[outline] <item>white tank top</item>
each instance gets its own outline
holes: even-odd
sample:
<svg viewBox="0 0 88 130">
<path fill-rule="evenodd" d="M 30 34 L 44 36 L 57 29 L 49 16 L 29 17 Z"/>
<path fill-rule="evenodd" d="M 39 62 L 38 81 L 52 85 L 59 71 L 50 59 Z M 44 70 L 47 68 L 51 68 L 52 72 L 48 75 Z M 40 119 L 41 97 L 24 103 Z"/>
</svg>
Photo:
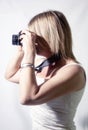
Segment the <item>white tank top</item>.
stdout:
<svg viewBox="0 0 88 130">
<path fill-rule="evenodd" d="M 74 121 L 74 118 L 76 111 L 78 105 L 80 101 L 84 91 L 84 89 L 81 89 L 81 90 L 67 94 L 63 96 L 59 97 L 48 102 L 40 105 L 37 105 L 31 106 L 31 113 L 33 124 L 33 130 L 76 130 L 76 128 L 73 119 Z M 37 76 L 37 80 L 38 84 L 40 84 L 44 82 L 44 79 L 42 78 L 38 78 Z M 68 64 L 70 65 L 74 64 L 72 63 L 73 64 Z M 64 65 L 67 66 L 69 65 Z M 74 85 L 76 85 L 75 83 Z"/>
</svg>

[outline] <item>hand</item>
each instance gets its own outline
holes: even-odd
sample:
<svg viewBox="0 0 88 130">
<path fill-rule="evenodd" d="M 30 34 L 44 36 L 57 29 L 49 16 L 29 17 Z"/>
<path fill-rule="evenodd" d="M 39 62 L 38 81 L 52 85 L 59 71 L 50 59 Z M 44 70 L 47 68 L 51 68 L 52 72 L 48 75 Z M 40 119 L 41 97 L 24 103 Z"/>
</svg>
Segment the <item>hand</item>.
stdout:
<svg viewBox="0 0 88 130">
<path fill-rule="evenodd" d="M 21 38 L 22 48 L 24 52 L 25 55 L 26 53 L 29 54 L 29 53 L 35 55 L 35 43 L 36 35 L 28 30 L 23 30 L 22 32 L 21 30 L 20 40 Z"/>
<path fill-rule="evenodd" d="M 34 64 L 36 50 L 35 45 L 36 34 L 33 34 L 35 33 L 28 31 L 30 30 L 24 30 L 22 32 L 21 30 L 21 34 L 20 37 L 22 45 L 22 49 L 24 53 L 24 57 L 23 58 L 22 63 L 30 63 Z"/>
</svg>

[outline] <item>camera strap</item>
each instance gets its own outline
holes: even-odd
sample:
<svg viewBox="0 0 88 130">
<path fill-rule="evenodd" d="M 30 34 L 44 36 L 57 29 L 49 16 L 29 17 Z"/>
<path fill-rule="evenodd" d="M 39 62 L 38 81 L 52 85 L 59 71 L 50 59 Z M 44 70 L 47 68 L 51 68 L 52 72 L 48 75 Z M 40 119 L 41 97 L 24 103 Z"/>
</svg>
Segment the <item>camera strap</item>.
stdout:
<svg viewBox="0 0 88 130">
<path fill-rule="evenodd" d="M 47 59 L 42 62 L 41 64 L 36 67 L 35 66 L 35 71 L 40 72 L 41 72 L 43 68 L 52 64 L 58 62 L 58 59 L 59 61 L 61 57 L 60 54 L 55 54 L 53 55 Z"/>
</svg>

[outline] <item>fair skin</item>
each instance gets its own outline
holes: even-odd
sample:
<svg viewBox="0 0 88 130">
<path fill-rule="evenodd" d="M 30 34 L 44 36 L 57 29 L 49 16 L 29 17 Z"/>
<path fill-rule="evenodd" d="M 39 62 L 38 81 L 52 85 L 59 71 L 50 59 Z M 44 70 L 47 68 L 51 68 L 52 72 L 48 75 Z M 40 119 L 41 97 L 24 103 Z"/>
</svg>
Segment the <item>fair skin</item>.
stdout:
<svg viewBox="0 0 88 130">
<path fill-rule="evenodd" d="M 30 63 L 35 64 L 35 56 L 36 52 L 35 45 L 32 40 L 33 36 L 31 33 L 26 30 L 21 31 L 26 34 L 21 35 L 21 38 L 23 38 L 22 42 L 23 46 L 22 47 L 20 46 L 17 47 L 17 53 L 15 54 L 14 61 L 13 58 L 11 63 L 11 60 L 7 67 L 5 75 L 6 79 L 7 79 L 12 82 L 20 84 L 19 85 L 19 92 L 20 100 L 21 104 L 26 105 L 35 105 L 44 103 L 61 96 L 69 93 L 77 91 L 83 88 L 85 84 L 85 81 L 84 72 L 81 66 L 75 64 L 68 66 L 64 66 L 71 63 L 76 63 L 71 59 L 61 59 L 55 66 L 51 67 L 48 66 L 48 67 L 43 68 L 42 72 L 38 73 L 35 73 L 34 69 L 30 67 L 25 67 L 27 68 L 20 69 L 20 66 L 21 62 L 24 63 Z M 36 76 L 41 77 L 43 77 L 46 81 L 42 84 L 38 86 L 36 80 Z M 39 54 L 44 56 L 47 58 L 52 54 L 48 51 L 42 51 L 42 54 Z M 56 68 L 56 72 L 55 70 Z M 56 73 L 53 73 L 54 72 Z"/>
</svg>

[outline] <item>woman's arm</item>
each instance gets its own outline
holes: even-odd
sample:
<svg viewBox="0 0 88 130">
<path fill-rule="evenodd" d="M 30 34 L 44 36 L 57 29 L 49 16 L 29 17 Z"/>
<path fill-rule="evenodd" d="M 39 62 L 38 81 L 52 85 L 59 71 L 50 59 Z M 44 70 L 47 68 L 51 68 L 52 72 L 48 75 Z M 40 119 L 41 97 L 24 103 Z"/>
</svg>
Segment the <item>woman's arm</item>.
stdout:
<svg viewBox="0 0 88 130">
<path fill-rule="evenodd" d="M 43 84 L 39 86 L 38 87 L 35 79 L 34 70 L 31 68 L 25 68 L 21 71 L 20 86 L 20 102 L 24 105 L 35 105 L 44 103 L 49 101 L 50 100 L 57 98 L 55 97 L 59 97 L 61 96 L 72 92 L 77 91 L 84 87 L 85 83 L 84 72 L 82 68 L 83 67 L 81 67 L 77 65 L 70 65 L 72 66 L 68 66 L 60 70 L 58 70 L 57 74 L 47 81 Z"/>
<path fill-rule="evenodd" d="M 7 66 L 5 73 L 5 78 L 10 81 L 13 82 L 18 83 L 19 81 L 20 69 L 21 63 L 23 56 L 24 55 L 22 50 L 21 47 L 22 46 L 17 46 L 17 48 L 16 52 L 12 58 L 10 60 Z"/>
</svg>

